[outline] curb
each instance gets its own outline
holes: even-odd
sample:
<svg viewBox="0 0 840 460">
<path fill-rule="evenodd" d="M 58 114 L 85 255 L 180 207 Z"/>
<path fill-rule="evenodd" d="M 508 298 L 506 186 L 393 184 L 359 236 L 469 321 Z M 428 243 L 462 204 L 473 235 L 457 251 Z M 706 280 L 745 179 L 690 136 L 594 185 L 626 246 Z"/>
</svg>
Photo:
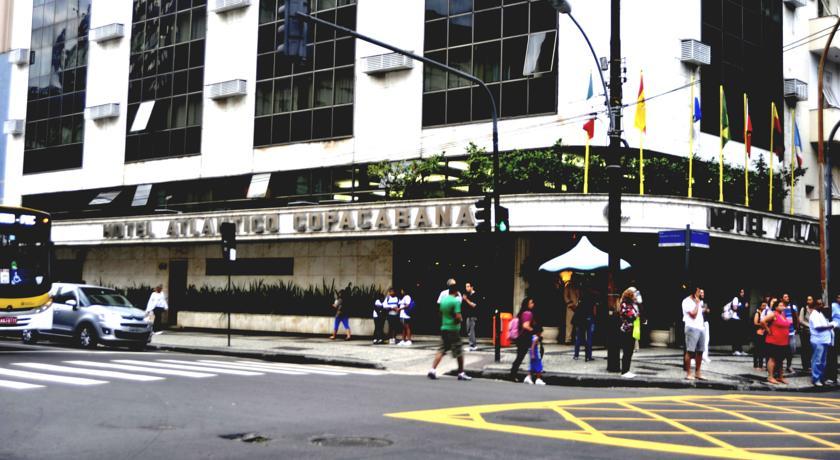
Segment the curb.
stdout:
<svg viewBox="0 0 840 460">
<path fill-rule="evenodd" d="M 177 352 L 193 354 L 219 355 L 263 360 L 268 361 L 301 364 L 317 364 L 371 369 L 384 370 L 384 366 L 378 363 L 352 358 L 338 358 L 277 352 L 271 352 L 252 350 L 241 350 L 226 348 L 168 345 L 147 344 L 147 349 L 152 350 Z"/>
<path fill-rule="evenodd" d="M 543 373 L 543 379 L 548 385 L 565 386 L 596 387 L 620 387 L 682 389 L 691 388 L 730 391 L 757 391 L 807 393 L 823 393 L 837 391 L 836 387 L 823 388 L 819 389 L 812 387 L 794 387 L 772 386 L 762 383 L 733 383 L 714 381 L 692 381 L 652 378 L 638 379 L 640 378 L 626 379 L 619 377 L 606 376 L 602 377 L 587 375 L 552 372 Z M 466 370 L 467 374 L 473 377 L 501 380 L 509 380 L 509 373 L 505 371 L 486 368 L 482 370 Z"/>
</svg>

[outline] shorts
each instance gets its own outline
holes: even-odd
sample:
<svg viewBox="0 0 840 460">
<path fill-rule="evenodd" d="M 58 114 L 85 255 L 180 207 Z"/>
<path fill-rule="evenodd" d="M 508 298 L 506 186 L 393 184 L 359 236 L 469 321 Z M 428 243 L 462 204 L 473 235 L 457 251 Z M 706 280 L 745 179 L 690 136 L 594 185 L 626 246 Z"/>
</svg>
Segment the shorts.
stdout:
<svg viewBox="0 0 840 460">
<path fill-rule="evenodd" d="M 777 364 L 777 366 L 781 366 L 782 361 L 784 360 L 789 351 L 789 346 L 778 345 L 766 343 L 765 352 L 767 357 L 773 359 Z"/>
<path fill-rule="evenodd" d="M 441 345 L 438 351 L 444 354 L 451 350 L 453 358 L 459 358 L 463 355 L 461 340 L 458 331 L 441 331 Z"/>
<path fill-rule="evenodd" d="M 401 318 L 401 321 L 403 325 L 407 325 L 410 326 L 411 324 L 411 320 L 410 316 L 409 318 L 402 317 L 404 318 Z"/>
<path fill-rule="evenodd" d="M 533 373 L 542 373 L 543 371 L 543 366 L 542 359 L 540 358 L 536 358 L 532 357 L 530 360 L 530 371 Z"/>
<path fill-rule="evenodd" d="M 685 343 L 686 347 L 685 349 L 687 353 L 702 353 L 705 348 L 705 330 L 689 327 L 685 327 Z"/>
</svg>

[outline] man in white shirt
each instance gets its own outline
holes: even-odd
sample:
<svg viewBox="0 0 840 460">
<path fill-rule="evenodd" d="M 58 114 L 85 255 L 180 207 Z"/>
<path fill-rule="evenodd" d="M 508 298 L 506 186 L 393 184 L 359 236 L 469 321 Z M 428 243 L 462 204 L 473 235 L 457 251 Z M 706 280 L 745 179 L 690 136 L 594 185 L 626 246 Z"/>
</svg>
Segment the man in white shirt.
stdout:
<svg viewBox="0 0 840 460">
<path fill-rule="evenodd" d="M 695 379 L 705 380 L 701 375 L 702 356 L 705 346 L 705 336 L 703 300 L 703 290 L 699 287 L 695 287 L 691 295 L 685 298 L 682 303 L 683 320 L 685 324 L 685 343 L 684 368 L 686 372 L 686 379 L 692 380 Z M 695 361 L 695 372 L 693 377 L 691 373 L 691 363 L 692 357 Z"/>
<path fill-rule="evenodd" d="M 145 311 L 147 316 L 153 313 L 154 317 L 153 329 L 156 336 L 162 333 L 162 317 L 164 311 L 168 310 L 168 305 L 165 294 L 162 291 L 163 287 L 162 284 L 158 284 L 155 288 L 148 301 Z"/>
<path fill-rule="evenodd" d="M 438 307 L 444 298 L 449 295 L 449 291 L 450 287 L 454 286 L 458 283 L 453 279 L 451 278 L 447 280 L 447 289 L 441 291 L 437 300 Z M 456 297 L 459 301 L 463 301 L 462 296 L 460 292 L 456 292 Z"/>
</svg>

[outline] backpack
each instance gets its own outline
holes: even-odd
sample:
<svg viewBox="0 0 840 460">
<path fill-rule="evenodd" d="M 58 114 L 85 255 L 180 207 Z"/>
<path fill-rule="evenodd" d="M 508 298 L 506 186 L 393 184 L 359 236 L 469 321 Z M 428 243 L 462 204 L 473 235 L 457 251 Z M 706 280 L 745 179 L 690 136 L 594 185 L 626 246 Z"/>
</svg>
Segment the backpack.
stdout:
<svg viewBox="0 0 840 460">
<path fill-rule="evenodd" d="M 519 317 L 517 316 L 510 321 L 508 331 L 510 340 L 517 340 L 519 336 Z"/>
<path fill-rule="evenodd" d="M 405 308 L 406 314 L 410 315 L 412 314 L 415 307 L 415 302 L 413 298 L 412 299 L 406 309 Z"/>
</svg>

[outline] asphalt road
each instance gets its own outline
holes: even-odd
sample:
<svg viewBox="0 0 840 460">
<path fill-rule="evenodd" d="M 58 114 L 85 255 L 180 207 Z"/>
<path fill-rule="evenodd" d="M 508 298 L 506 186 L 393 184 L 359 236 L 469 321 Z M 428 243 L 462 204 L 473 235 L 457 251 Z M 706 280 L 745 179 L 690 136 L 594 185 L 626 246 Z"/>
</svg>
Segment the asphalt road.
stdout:
<svg viewBox="0 0 840 460">
<path fill-rule="evenodd" d="M 819 458 L 839 458 L 837 427 L 840 422 L 840 394 L 832 393 L 799 398 L 765 393 L 748 401 L 749 396 L 704 391 L 543 387 L 483 380 L 460 382 L 449 376 L 432 382 L 424 376 L 398 375 L 366 370 L 272 363 L 217 356 L 100 350 L 87 352 L 60 346 L 27 346 L 0 339 L 0 459 L 199 458 L 384 458 L 502 458 L 698 458 L 685 454 L 755 458 L 761 453 Z M 405 412 L 460 407 L 472 409 L 410 414 Z M 246 443 L 236 436 L 252 433 L 265 438 Z M 738 450 L 744 447 L 777 449 L 771 452 Z M 731 415 L 747 404 L 754 410 Z M 779 401 L 788 408 L 770 411 Z M 778 429 L 780 436 L 760 435 Z M 684 402 L 683 395 L 702 397 Z M 801 429 L 816 436 L 800 437 Z M 521 404 L 499 409 L 501 403 Z"/>
</svg>

